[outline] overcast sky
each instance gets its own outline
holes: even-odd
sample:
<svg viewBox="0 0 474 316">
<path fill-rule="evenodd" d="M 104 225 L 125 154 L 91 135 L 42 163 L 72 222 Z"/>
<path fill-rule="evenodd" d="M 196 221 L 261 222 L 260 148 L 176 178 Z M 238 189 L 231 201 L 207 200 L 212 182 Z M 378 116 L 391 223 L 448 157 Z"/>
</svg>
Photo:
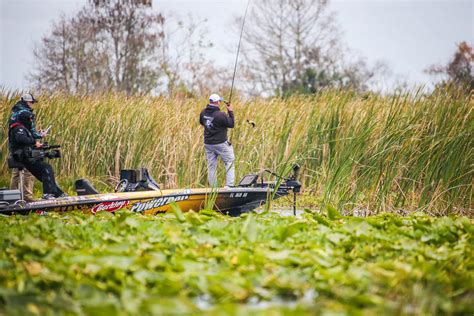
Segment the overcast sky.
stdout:
<svg viewBox="0 0 474 316">
<path fill-rule="evenodd" d="M 337 17 L 337 21 L 343 33 L 343 38 L 348 47 L 367 59 L 369 64 L 381 60 L 388 64 L 394 73 L 392 81 L 402 79 L 411 84 L 428 84 L 432 79 L 422 71 L 433 64 L 446 64 L 452 57 L 458 42 L 467 41 L 471 46 L 474 42 L 474 0 L 367 0 L 363 1 L 333 0 L 330 5 Z M 31 85 L 26 75 L 34 62 L 32 52 L 33 47 L 50 28 L 52 21 L 56 20 L 63 13 L 69 16 L 86 4 L 87 0 L 0 0 L 0 86 L 16 89 L 26 89 Z M 191 12 L 201 18 L 207 18 L 209 33 L 214 42 L 224 45 L 215 45 L 211 54 L 218 64 L 224 65 L 233 63 L 235 56 L 227 50 L 229 46 L 237 45 L 238 39 L 235 29 L 228 26 L 234 16 L 243 15 L 248 0 L 217 0 L 211 1 L 189 0 L 154 0 L 153 9 L 168 12 L 172 11 L 184 16 Z"/>
</svg>

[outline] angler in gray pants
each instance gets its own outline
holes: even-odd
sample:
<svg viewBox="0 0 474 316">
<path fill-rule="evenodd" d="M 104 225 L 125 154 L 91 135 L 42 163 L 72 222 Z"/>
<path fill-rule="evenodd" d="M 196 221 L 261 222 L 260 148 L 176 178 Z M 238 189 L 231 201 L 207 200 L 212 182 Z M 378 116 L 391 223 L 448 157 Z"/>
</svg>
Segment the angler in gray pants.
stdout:
<svg viewBox="0 0 474 316">
<path fill-rule="evenodd" d="M 217 187 L 217 176 L 216 171 L 218 158 L 220 156 L 226 167 L 226 187 L 234 187 L 234 175 L 235 169 L 234 162 L 235 158 L 233 149 L 227 137 L 227 128 L 234 128 L 234 117 L 232 105 L 230 103 L 226 103 L 228 114 L 225 113 L 220 110 L 221 101 L 224 99 L 217 94 L 212 94 L 209 99 L 209 103 L 205 109 L 200 113 L 200 123 L 204 128 L 204 140 L 205 150 L 208 167 L 208 180 L 211 187 Z"/>
</svg>

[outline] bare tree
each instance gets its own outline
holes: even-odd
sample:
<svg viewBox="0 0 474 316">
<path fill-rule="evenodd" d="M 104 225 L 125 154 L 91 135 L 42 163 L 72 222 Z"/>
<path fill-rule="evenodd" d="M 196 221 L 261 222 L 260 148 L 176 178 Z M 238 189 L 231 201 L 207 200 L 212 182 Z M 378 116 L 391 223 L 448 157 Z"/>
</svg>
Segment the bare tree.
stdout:
<svg viewBox="0 0 474 316">
<path fill-rule="evenodd" d="M 100 45 L 103 51 L 109 52 L 107 60 L 107 68 L 116 90 L 124 91 L 128 94 L 135 93 L 148 93 L 156 87 L 160 73 L 156 59 L 157 51 L 161 44 L 161 40 L 164 35 L 163 31 L 164 17 L 152 11 L 151 1 L 145 0 L 94 0 L 92 8 L 89 12 L 89 17 L 86 22 L 92 24 L 97 33 L 101 35 Z"/>
<path fill-rule="evenodd" d="M 81 18 L 75 18 L 68 21 L 63 15 L 58 22 L 53 25 L 52 32 L 47 36 L 43 37 L 41 44 L 34 49 L 35 63 L 35 70 L 30 74 L 39 88 L 46 89 L 53 91 L 63 91 L 73 93 L 86 93 L 102 89 L 108 82 L 104 82 L 100 72 L 96 70 L 101 68 L 101 64 L 106 56 L 101 52 L 97 52 L 94 45 L 97 41 L 97 35 L 89 25 L 82 23 Z"/>
<path fill-rule="evenodd" d="M 161 72 L 158 66 L 157 53 L 162 41 L 164 20 L 163 15 L 151 11 L 151 2 L 144 0 L 93 0 L 73 18 L 69 19 L 62 17 L 59 23 L 54 24 L 52 32 L 43 38 L 39 46 L 35 49 L 36 65 L 32 75 L 40 88 L 54 90 L 58 89 L 72 93 L 86 93 L 94 91 L 114 90 L 124 92 L 128 94 L 137 93 L 148 93 L 156 89 Z"/>
<path fill-rule="evenodd" d="M 166 77 L 167 93 L 171 95 L 179 94 L 190 95 L 196 94 L 200 95 L 207 94 L 211 91 L 219 91 L 225 87 L 229 75 L 226 71 L 218 67 L 211 61 L 207 55 L 207 50 L 214 46 L 208 39 L 208 32 L 206 27 L 207 19 L 199 20 L 190 14 L 184 18 L 177 16 L 169 16 L 167 21 L 171 21 L 165 30 L 164 43 L 161 49 L 161 54 L 160 58 L 162 62 L 161 67 Z"/>
<path fill-rule="evenodd" d="M 474 50 L 467 42 L 463 42 L 458 45 L 457 50 L 454 55 L 452 60 L 445 66 L 439 65 L 434 65 L 424 71 L 430 74 L 436 76 L 440 75 L 444 77 L 440 85 L 451 84 L 465 88 L 470 92 L 470 91 L 474 90 Z"/>
<path fill-rule="evenodd" d="M 262 0 L 254 3 L 253 8 L 249 14 L 244 35 L 243 53 L 246 69 L 253 86 L 269 93 L 283 95 L 297 91 L 306 92 L 314 92 L 326 86 L 361 88 L 364 81 L 372 76 L 371 72 L 366 70 L 363 62 L 349 63 L 344 60 L 344 56 L 339 39 L 340 35 L 336 26 L 333 15 L 329 10 L 327 0 Z"/>
</svg>

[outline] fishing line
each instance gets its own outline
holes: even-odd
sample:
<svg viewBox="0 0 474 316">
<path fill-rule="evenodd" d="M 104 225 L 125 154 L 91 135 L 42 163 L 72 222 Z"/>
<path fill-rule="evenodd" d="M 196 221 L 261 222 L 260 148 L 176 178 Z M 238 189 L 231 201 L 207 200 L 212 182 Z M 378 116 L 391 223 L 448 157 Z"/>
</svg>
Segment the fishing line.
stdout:
<svg viewBox="0 0 474 316">
<path fill-rule="evenodd" d="M 239 54 L 241 45 L 241 41 L 243 33 L 245 22 L 249 6 L 250 2 L 250 0 L 248 0 L 244 16 L 239 39 L 237 52 L 235 62 L 234 68 L 232 81 L 229 99 L 228 103 L 229 102 L 230 103 L 232 98 L 233 90 L 237 67 Z"/>
</svg>

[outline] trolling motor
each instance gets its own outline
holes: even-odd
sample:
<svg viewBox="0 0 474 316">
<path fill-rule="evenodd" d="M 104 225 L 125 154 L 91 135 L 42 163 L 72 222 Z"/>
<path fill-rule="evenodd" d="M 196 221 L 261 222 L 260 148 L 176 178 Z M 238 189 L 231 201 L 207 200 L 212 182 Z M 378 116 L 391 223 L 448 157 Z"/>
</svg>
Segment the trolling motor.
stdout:
<svg viewBox="0 0 474 316">
<path fill-rule="evenodd" d="M 299 176 L 300 168 L 299 164 L 295 164 L 292 168 L 292 174 L 286 178 L 268 169 L 264 169 L 261 173 L 257 174 L 249 174 L 244 176 L 238 185 L 238 187 L 251 187 L 272 188 L 276 187 L 277 183 L 273 181 L 271 182 L 264 182 L 263 174 L 268 173 L 281 181 L 278 187 L 277 195 L 279 191 L 282 195 L 288 194 L 291 190 L 293 193 L 293 207 L 294 215 L 296 215 L 296 193 L 299 193 L 301 189 L 301 183 L 297 180 Z M 261 182 L 257 181 L 260 177 Z"/>
<path fill-rule="evenodd" d="M 276 177 L 278 179 L 282 180 L 279 188 L 287 190 L 291 189 L 294 192 L 300 192 L 301 184 L 297 179 L 299 175 L 300 167 L 297 163 L 292 168 L 292 174 L 286 178 L 268 169 L 264 169 L 261 173 L 257 174 L 248 174 L 244 176 L 238 185 L 238 187 L 256 187 L 254 186 L 263 187 L 275 187 L 275 182 L 264 182 L 263 174 L 266 173 Z M 257 182 L 260 177 L 261 182 L 259 183 Z"/>
<path fill-rule="evenodd" d="M 296 215 L 296 193 L 299 193 L 301 188 L 301 184 L 297 179 L 299 175 L 300 167 L 297 163 L 293 167 L 293 174 L 289 179 L 287 182 L 287 185 L 293 186 L 293 211 L 295 217 Z"/>
<path fill-rule="evenodd" d="M 281 178 L 286 181 L 279 187 L 287 190 L 291 189 L 293 193 L 293 212 L 296 217 L 296 193 L 299 193 L 301 189 L 301 183 L 297 180 L 299 176 L 300 166 L 296 163 L 292 168 L 292 172 L 293 172 L 291 176 L 287 178 Z"/>
<path fill-rule="evenodd" d="M 300 192 L 301 184 L 298 180 L 297 182 L 297 180 L 299 176 L 300 166 L 297 164 L 295 164 L 292 168 L 293 173 L 290 177 L 286 179 L 286 185 L 294 188 L 293 191 L 296 192 Z"/>
</svg>

